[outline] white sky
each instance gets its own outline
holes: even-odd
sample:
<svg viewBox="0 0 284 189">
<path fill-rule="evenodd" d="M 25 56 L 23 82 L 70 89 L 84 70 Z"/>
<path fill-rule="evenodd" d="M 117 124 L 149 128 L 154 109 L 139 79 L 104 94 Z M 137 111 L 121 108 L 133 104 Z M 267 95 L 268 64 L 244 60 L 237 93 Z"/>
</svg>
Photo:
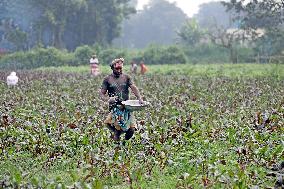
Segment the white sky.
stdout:
<svg viewBox="0 0 284 189">
<path fill-rule="evenodd" d="M 191 17 L 198 12 L 199 6 L 201 4 L 213 1 L 218 1 L 216 0 L 168 0 L 166 1 L 172 2 L 176 2 L 177 7 L 179 7 L 190 17 Z M 145 5 L 150 1 L 148 0 L 138 0 L 138 4 L 137 9 L 142 10 L 144 5 Z"/>
</svg>

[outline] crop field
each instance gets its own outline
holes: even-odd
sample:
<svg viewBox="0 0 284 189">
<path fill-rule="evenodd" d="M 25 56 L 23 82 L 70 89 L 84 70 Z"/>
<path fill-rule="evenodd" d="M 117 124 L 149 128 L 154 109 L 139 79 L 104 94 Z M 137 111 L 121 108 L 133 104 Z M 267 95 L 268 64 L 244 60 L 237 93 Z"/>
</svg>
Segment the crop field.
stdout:
<svg viewBox="0 0 284 189">
<path fill-rule="evenodd" d="M 224 65 L 215 69 L 209 66 L 193 66 L 186 70 L 186 66 L 166 68 L 150 67 L 151 72 L 145 75 L 132 76 L 143 97 L 152 104 L 143 111 L 134 112 L 137 124 L 137 129 L 134 137 L 123 145 L 117 145 L 110 137 L 110 132 L 102 125 L 107 112 L 107 103 L 99 99 L 98 92 L 103 78 L 107 73 L 107 69 L 98 77 L 91 77 L 87 71 L 78 71 L 74 68 L 68 71 L 46 69 L 42 70 L 20 71 L 16 74 L 21 78 L 17 87 L 6 87 L 5 80 L 8 73 L 0 70 L 0 160 L 0 188 L 93 188 L 97 189 L 110 188 L 211 188 L 265 188 L 284 187 L 284 82 L 283 65 Z M 130 99 L 135 99 L 132 94 Z"/>
</svg>

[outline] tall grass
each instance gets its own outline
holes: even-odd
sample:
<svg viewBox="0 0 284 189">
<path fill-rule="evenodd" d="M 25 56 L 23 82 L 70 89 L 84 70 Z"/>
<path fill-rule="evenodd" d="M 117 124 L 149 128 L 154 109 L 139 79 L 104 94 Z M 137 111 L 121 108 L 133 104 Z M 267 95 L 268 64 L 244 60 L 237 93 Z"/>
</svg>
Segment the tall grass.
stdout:
<svg viewBox="0 0 284 189">
<path fill-rule="evenodd" d="M 178 74 L 192 76 L 201 76 L 216 77 L 220 76 L 224 77 L 271 77 L 271 76 L 280 78 L 284 77 L 284 64 L 178 64 L 176 65 L 148 65 L 149 71 L 145 74 Z M 84 73 L 89 74 L 90 72 L 89 64 L 85 66 L 71 67 L 69 66 L 57 67 L 39 68 L 39 70 L 58 71 L 63 72 Z M 101 65 L 100 69 L 103 74 L 111 73 L 109 66 Z M 129 74 L 130 66 L 126 65 L 124 71 Z"/>
</svg>

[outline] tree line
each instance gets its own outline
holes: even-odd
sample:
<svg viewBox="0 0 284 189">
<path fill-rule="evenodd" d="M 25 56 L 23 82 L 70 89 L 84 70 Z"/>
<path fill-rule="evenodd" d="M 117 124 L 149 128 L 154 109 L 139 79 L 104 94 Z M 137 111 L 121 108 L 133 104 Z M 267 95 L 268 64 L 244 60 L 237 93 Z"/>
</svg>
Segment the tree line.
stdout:
<svg viewBox="0 0 284 189">
<path fill-rule="evenodd" d="M 264 57 L 265 60 L 257 60 L 267 62 L 272 56 L 277 57 L 278 62 L 284 62 L 284 27 L 283 23 L 284 19 L 284 1 L 274 0 L 268 0 L 264 1 L 256 0 L 245 1 L 241 0 L 232 0 L 228 1 L 212 2 L 201 5 L 199 13 L 196 15 L 195 19 L 188 20 L 181 28 L 178 32 L 180 38 L 180 42 L 187 46 L 196 46 L 203 42 L 210 42 L 216 45 L 224 48 L 228 50 L 230 61 L 234 63 L 239 62 L 240 52 L 240 47 L 247 47 L 254 51 L 253 52 L 252 56 Z M 220 17 L 225 17 L 228 19 L 223 19 Z"/>
<path fill-rule="evenodd" d="M 212 56 L 217 57 L 217 60 L 227 60 L 222 56 L 227 53 L 228 61 L 235 63 L 245 61 L 251 61 L 250 59 L 257 56 L 261 57 L 282 56 L 284 52 L 283 1 L 275 0 L 260 1 L 256 0 L 245 1 L 237 0 L 211 2 L 202 4 L 198 13 L 192 18 L 188 18 L 176 5 L 165 0 L 150 0 L 149 4 L 141 11 L 136 12 L 134 8 L 137 4 L 137 0 L 107 0 L 103 1 L 93 0 L 16 0 L 12 1 L 2 0 L 0 4 L 0 13 L 1 23 L 0 27 L 1 47 L 13 44 L 15 50 L 29 50 L 35 47 L 54 47 L 58 49 L 65 49 L 75 52 L 77 48 L 87 45 L 94 49 L 102 48 L 106 49 L 113 46 L 132 49 L 140 48 L 142 54 L 152 48 L 151 44 L 161 45 L 172 45 L 181 50 L 192 62 L 201 62 L 205 57 L 212 60 Z M 155 53 L 164 52 L 162 46 Z"/>
<path fill-rule="evenodd" d="M 101 1 L 97 0 L 15 0 L 11 1 L 7 0 L 1 0 L 0 5 L 1 15 L 0 13 L 1 24 L 0 28 L 1 32 L 0 35 L 15 46 L 17 50 L 23 50 L 42 45 L 47 46 L 52 46 L 58 48 L 76 49 L 76 47 L 84 44 L 91 45 L 95 44 L 106 45 L 110 44 L 114 38 L 118 37 L 120 33 L 121 22 L 131 14 L 135 13 L 135 8 L 129 4 L 129 0 L 105 0 Z"/>
</svg>

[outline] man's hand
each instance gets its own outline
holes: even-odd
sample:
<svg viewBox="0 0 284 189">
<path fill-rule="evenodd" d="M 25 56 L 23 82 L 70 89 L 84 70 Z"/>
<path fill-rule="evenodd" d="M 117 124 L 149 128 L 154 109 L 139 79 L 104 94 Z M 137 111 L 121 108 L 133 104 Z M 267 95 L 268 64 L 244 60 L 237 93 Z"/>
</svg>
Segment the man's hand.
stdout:
<svg viewBox="0 0 284 189">
<path fill-rule="evenodd" d="M 144 102 L 140 97 L 139 102 L 141 106 L 142 104 L 143 106 Z"/>
<path fill-rule="evenodd" d="M 110 97 L 108 101 L 108 103 L 113 104 L 117 102 L 118 98 L 117 96 L 113 96 L 115 97 Z"/>
</svg>

